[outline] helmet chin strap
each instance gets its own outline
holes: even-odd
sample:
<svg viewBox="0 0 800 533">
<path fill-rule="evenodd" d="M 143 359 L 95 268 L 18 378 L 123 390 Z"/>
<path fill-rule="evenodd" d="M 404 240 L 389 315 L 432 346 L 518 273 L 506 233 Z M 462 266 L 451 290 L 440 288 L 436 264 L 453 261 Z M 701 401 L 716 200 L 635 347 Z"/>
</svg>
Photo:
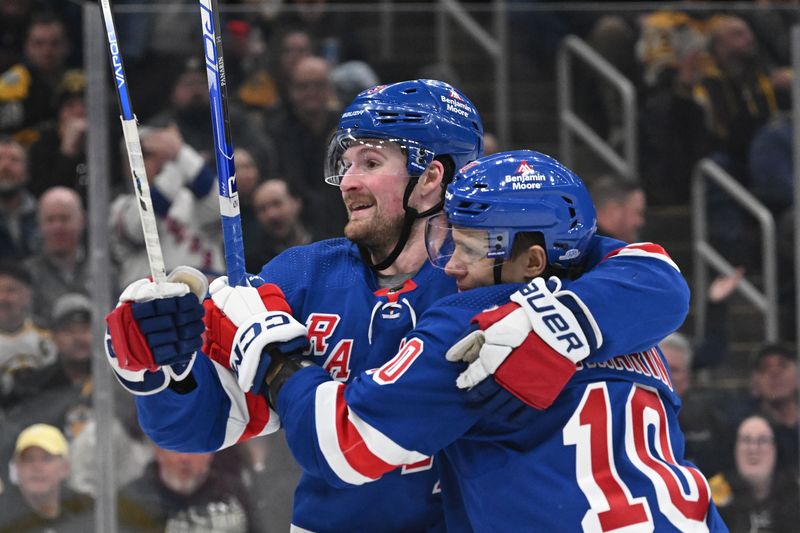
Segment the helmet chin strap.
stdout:
<svg viewBox="0 0 800 533">
<path fill-rule="evenodd" d="M 403 202 L 403 206 L 405 214 L 400 235 L 396 244 L 392 251 L 381 261 L 377 263 L 373 263 L 369 252 L 366 247 L 359 245 L 358 247 L 362 259 L 373 271 L 381 271 L 386 269 L 391 266 L 403 250 L 410 236 L 413 225 L 416 220 L 422 218 L 427 217 L 441 210 L 444 204 L 443 199 L 434 206 L 421 213 L 408 205 L 411 194 L 418 182 L 420 176 L 412 176 L 409 180 L 404 192 Z"/>
<path fill-rule="evenodd" d="M 493 280 L 495 285 L 503 283 L 501 280 L 502 276 L 502 268 L 504 261 L 504 257 L 495 257 L 493 267 Z"/>
</svg>

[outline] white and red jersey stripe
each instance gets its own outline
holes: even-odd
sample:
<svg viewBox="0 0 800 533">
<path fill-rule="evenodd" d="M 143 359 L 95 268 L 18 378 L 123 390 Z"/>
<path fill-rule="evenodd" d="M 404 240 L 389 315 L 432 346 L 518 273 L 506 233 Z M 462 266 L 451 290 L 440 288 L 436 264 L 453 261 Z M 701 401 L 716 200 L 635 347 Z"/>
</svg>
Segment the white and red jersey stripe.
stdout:
<svg viewBox="0 0 800 533">
<path fill-rule="evenodd" d="M 317 387 L 315 399 L 315 423 L 320 449 L 327 463 L 340 479 L 350 484 L 359 485 L 372 481 L 401 465 L 415 463 L 426 460 L 427 456 L 418 452 L 404 448 L 366 422 L 348 407 L 344 398 L 345 385 L 337 382 L 326 382 Z"/>
<path fill-rule="evenodd" d="M 266 435 L 277 431 L 280 427 L 279 417 L 268 405 L 265 398 L 261 394 L 244 393 L 239 386 L 235 377 L 232 373 L 217 362 L 212 361 L 213 365 L 223 389 L 230 401 L 230 410 L 225 429 L 225 435 L 220 449 L 224 449 L 237 443 L 254 437 Z"/>
<path fill-rule="evenodd" d="M 671 266 L 680 272 L 680 269 L 662 246 L 649 242 L 643 242 L 639 243 L 633 243 L 617 249 L 609 253 L 604 257 L 604 261 L 617 256 L 621 257 L 626 256 L 647 257 L 663 261 Z"/>
</svg>

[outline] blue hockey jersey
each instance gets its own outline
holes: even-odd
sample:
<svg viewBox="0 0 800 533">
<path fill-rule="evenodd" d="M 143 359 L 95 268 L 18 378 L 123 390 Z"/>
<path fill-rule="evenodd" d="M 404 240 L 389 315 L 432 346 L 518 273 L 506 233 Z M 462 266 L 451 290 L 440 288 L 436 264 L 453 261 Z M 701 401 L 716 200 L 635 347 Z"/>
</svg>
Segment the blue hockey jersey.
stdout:
<svg viewBox="0 0 800 533">
<path fill-rule="evenodd" d="M 684 441 L 676 418 L 680 401 L 673 391 L 667 367 L 651 339 L 630 329 L 608 345 L 604 344 L 582 363 L 554 404 L 545 411 L 532 410 L 501 389 L 486 399 L 456 388 L 456 377 L 467 365 L 448 362 L 443 353 L 460 338 L 473 315 L 488 307 L 505 303 L 519 285 L 487 287 L 448 297 L 424 313 L 393 358 L 377 368 L 363 372 L 346 386 L 333 380 L 324 369 L 309 366 L 287 380 L 278 399 L 278 409 L 289 444 L 305 471 L 339 487 L 344 483 L 367 486 L 385 472 L 433 454 L 441 472 L 448 531 L 610 531 L 628 527 L 630 531 L 688 531 L 725 530 L 710 500 L 710 491 L 704 475 L 683 459 Z M 636 352 L 614 357 L 613 346 L 630 345 Z M 613 305 L 591 310 L 602 317 Z M 562 288 L 576 290 L 581 280 Z"/>
<path fill-rule="evenodd" d="M 288 250 L 266 265 L 260 276 L 282 288 L 296 318 L 309 327 L 310 357 L 338 382 L 350 382 L 368 370 L 381 367 L 396 354 L 402 340 L 415 327 L 419 316 L 439 300 L 456 292 L 455 283 L 442 272 L 426 263 L 413 278 L 394 290 L 378 289 L 373 272 L 362 263 L 356 245 L 338 238 Z M 594 268 L 569 286 L 591 310 L 600 309 L 602 316 L 594 313 L 609 354 L 628 353 L 640 346 L 650 346 L 681 325 L 688 310 L 688 291 L 680 272 L 661 248 L 653 245 L 628 245 L 604 237 L 594 237 L 586 262 Z M 422 531 L 435 525 L 441 514 L 435 462 L 424 451 L 403 463 L 408 465 L 381 477 L 377 482 L 357 486 L 340 480 L 338 488 L 330 484 L 331 479 L 313 468 L 305 471 L 295 495 L 293 522 L 297 527 L 313 531 Z M 216 450 L 247 438 L 275 430 L 278 417 L 268 409 L 261 396 L 241 393 L 227 369 L 200 355 L 191 370 L 198 387 L 184 395 L 167 388 L 153 395 L 136 397 L 140 421 L 145 432 L 161 446 L 186 451 Z M 639 340 L 634 347 L 627 344 L 635 332 Z"/>
</svg>

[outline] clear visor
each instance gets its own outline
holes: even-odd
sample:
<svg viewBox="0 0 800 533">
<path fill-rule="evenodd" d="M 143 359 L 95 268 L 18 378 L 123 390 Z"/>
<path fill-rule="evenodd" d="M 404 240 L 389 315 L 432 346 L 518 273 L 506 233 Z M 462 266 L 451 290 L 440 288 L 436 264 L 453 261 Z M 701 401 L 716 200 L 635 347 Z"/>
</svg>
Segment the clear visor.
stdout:
<svg viewBox="0 0 800 533">
<path fill-rule="evenodd" d="M 386 138 L 370 137 L 368 132 L 361 131 L 356 138 L 352 130 L 338 131 L 330 142 L 326 155 L 324 174 L 326 183 L 336 186 L 340 185 L 343 177 L 354 164 L 364 165 L 364 172 L 368 170 L 368 161 L 360 159 L 365 159 L 365 154 L 372 153 L 387 154 L 399 151 L 406 160 L 406 167 L 410 175 L 420 176 L 433 159 L 433 153 L 411 140 L 399 138 Z"/>
<path fill-rule="evenodd" d="M 444 213 L 440 213 L 431 217 L 426 221 L 425 236 L 426 248 L 429 260 L 435 267 L 444 269 L 451 260 L 461 266 L 472 264 L 487 258 L 500 258 L 507 260 L 510 254 L 509 232 L 505 229 L 477 229 L 455 226 L 449 223 Z"/>
</svg>

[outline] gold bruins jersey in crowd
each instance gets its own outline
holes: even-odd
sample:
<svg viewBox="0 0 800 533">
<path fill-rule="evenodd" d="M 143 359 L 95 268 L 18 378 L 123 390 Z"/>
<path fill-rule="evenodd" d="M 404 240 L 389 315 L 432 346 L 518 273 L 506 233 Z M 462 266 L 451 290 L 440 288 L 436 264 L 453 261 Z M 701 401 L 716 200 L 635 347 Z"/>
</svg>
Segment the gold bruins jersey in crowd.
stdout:
<svg viewBox="0 0 800 533">
<path fill-rule="evenodd" d="M 29 319 L 18 332 L 0 334 L 0 394 L 4 395 L 11 390 L 15 373 L 25 369 L 37 368 L 56 360 L 56 349 L 48 331 L 38 328 Z"/>
</svg>

